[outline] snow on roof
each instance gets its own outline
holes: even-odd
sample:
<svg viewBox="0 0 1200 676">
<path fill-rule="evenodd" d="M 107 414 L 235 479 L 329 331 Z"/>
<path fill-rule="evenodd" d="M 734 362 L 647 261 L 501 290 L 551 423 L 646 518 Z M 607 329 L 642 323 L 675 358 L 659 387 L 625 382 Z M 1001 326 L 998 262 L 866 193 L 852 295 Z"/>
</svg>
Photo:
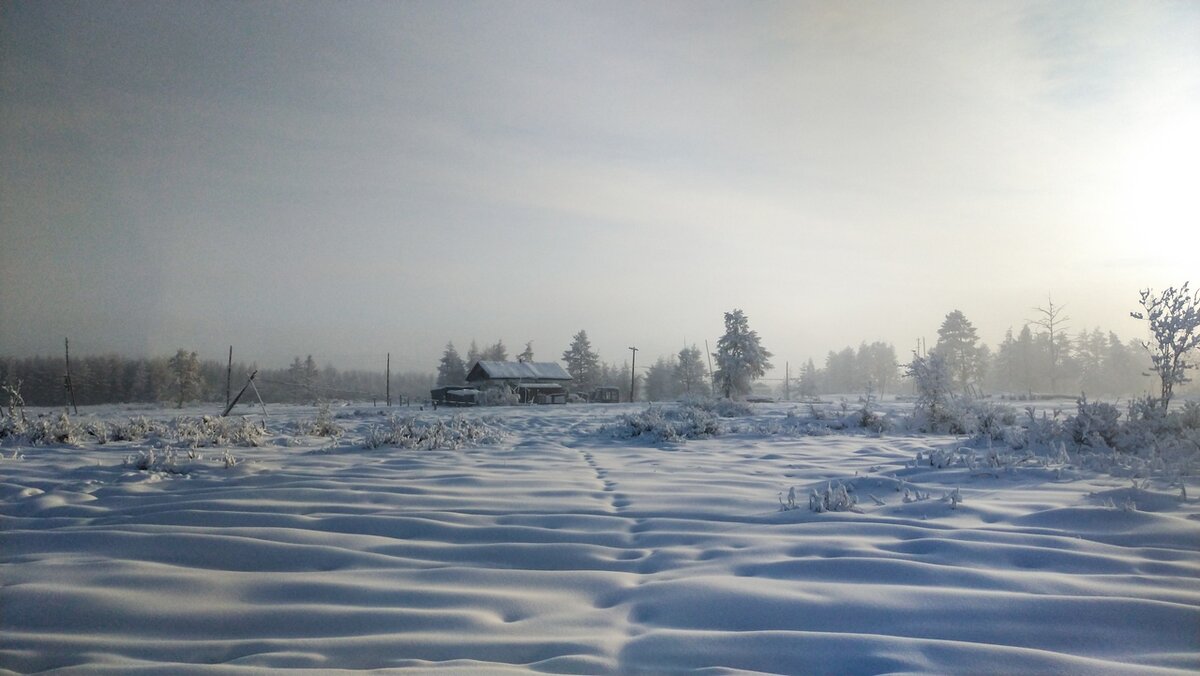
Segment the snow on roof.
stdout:
<svg viewBox="0 0 1200 676">
<path fill-rule="evenodd" d="M 467 381 L 489 379 L 571 380 L 571 376 L 556 362 L 517 362 L 495 361 L 479 361 L 467 377 Z"/>
</svg>

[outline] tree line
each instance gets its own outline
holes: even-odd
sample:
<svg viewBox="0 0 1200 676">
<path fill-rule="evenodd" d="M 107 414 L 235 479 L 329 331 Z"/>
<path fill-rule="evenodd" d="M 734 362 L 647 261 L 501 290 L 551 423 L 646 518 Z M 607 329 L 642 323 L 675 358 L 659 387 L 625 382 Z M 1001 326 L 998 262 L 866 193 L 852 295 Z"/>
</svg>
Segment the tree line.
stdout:
<svg viewBox="0 0 1200 676">
<path fill-rule="evenodd" d="M 1187 387 L 1188 357 L 1200 344 L 1200 292 L 1192 294 L 1186 284 L 1154 296 L 1148 289 L 1141 294 L 1142 310 L 1130 314 L 1149 322 L 1151 341 L 1122 341 L 1115 333 L 1097 328 L 1071 335 L 1062 306 L 1037 307 L 1039 318 L 1026 322 L 1017 334 L 1010 329 L 995 350 L 980 341 L 973 323 L 957 308 L 945 316 L 932 350 L 916 349 L 909 363 L 936 354 L 950 385 L 963 393 L 987 393 L 1125 396 L 1152 390 L 1151 371 L 1160 377 L 1160 401 L 1169 402 L 1174 386 Z M 656 360 L 635 377 L 630 364 L 601 362 L 584 329 L 577 332 L 561 356 L 575 393 L 586 394 L 598 387 L 645 389 L 639 398 L 660 401 L 692 394 L 746 395 L 771 367 L 771 356 L 741 310 L 725 312 L 725 330 L 713 354 L 705 356 L 694 344 Z M 127 358 L 114 355 L 76 357 L 71 374 L 77 404 L 224 401 L 227 365 L 181 349 L 173 357 Z M 901 391 L 901 365 L 892 345 L 881 341 L 829 352 L 821 369 L 807 359 L 793 379 L 789 376 L 778 392 L 806 396 L 862 392 L 891 393 Z M 318 367 L 311 355 L 302 360 L 297 355 L 287 369 L 261 370 L 255 384 L 265 402 L 309 403 L 324 399 L 382 399 L 388 386 L 383 373 Z M 501 339 L 481 349 L 473 339 L 465 360 L 448 341 L 435 374 L 412 372 L 392 375 L 391 391 L 394 395 L 423 400 L 433 386 L 461 386 L 473 365 L 482 360 L 507 361 L 509 352 Z M 0 382 L 11 390 L 16 385 L 28 405 L 66 404 L 65 358 L 40 357 L 0 358 Z M 238 362 L 232 366 L 232 383 L 238 388 L 257 367 Z M 534 361 L 533 341 L 527 341 L 517 360 Z M 705 364 L 710 356 L 717 364 L 711 374 Z"/>
<path fill-rule="evenodd" d="M 71 378 L 77 405 L 116 403 L 179 404 L 189 402 L 225 402 L 228 362 L 200 359 L 197 353 L 181 349 L 169 357 L 129 358 L 114 354 L 71 357 Z M 387 389 L 384 372 L 337 369 L 330 365 L 319 367 L 311 355 L 303 359 L 297 356 L 287 368 L 259 369 L 255 363 L 234 362 L 229 375 L 234 395 L 246 383 L 250 373 L 257 371 L 255 386 L 265 403 L 311 403 L 321 400 L 383 400 Z M 66 403 L 65 382 L 66 366 L 65 357 L 36 356 L 21 358 L 0 358 L 0 383 L 18 388 L 26 404 L 34 406 L 56 406 Z M 391 392 L 394 399 L 400 396 L 419 400 L 427 397 L 434 380 L 433 374 L 417 372 L 392 373 Z M 248 392 L 240 404 L 257 403 L 257 399 Z"/>
<path fill-rule="evenodd" d="M 1082 392 L 1102 396 L 1125 396 L 1142 392 L 1154 385 L 1145 375 L 1151 368 L 1150 357 L 1138 340 L 1124 341 L 1113 332 L 1096 328 L 1074 334 L 1058 333 L 1052 343 L 1047 331 L 1033 331 L 1030 325 L 1023 325 L 1019 332 L 1007 331 L 1002 342 L 993 349 L 979 340 L 970 321 L 957 310 L 948 314 L 939 331 L 939 339 L 931 350 L 915 350 L 917 357 L 937 351 L 945 357 L 958 390 L 980 393 L 1005 393 L 1015 395 L 1055 394 L 1075 396 Z M 791 374 L 790 392 L 800 396 L 859 393 L 869 389 L 875 393 L 903 393 L 911 386 L 902 380 L 903 365 L 892 345 L 884 342 L 863 343 L 858 348 L 848 347 L 828 353 L 822 366 L 817 366 L 811 358 Z"/>
</svg>

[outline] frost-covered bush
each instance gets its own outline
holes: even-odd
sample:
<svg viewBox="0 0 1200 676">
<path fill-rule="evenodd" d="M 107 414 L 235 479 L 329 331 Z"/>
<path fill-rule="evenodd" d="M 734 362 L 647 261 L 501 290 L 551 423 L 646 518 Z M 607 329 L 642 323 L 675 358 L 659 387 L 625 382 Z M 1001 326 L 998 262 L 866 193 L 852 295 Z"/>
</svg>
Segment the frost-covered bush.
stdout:
<svg viewBox="0 0 1200 676">
<path fill-rule="evenodd" d="M 665 408 L 657 406 L 651 406 L 641 412 L 624 415 L 617 425 L 607 428 L 613 435 L 622 438 L 647 437 L 657 441 L 680 441 L 688 439 L 703 438 L 719 435 L 723 430 L 716 414 L 706 408 L 692 405 L 682 405 L 677 407 Z"/>
<path fill-rule="evenodd" d="M 163 436 L 169 433 L 169 428 L 163 424 L 140 416 L 135 418 L 130 417 L 126 423 L 116 423 L 111 426 L 109 432 L 111 441 L 138 441 L 156 436 Z"/>
<path fill-rule="evenodd" d="M 958 486 L 952 491 L 946 494 L 940 499 L 944 502 L 949 502 L 951 509 L 957 509 L 957 506 L 963 501 Z"/>
<path fill-rule="evenodd" d="M 260 425 L 246 418 L 204 416 L 200 418 L 183 417 L 172 420 L 168 434 L 176 442 L 193 447 L 233 446 L 254 447 L 261 446 L 266 440 L 266 433 Z"/>
<path fill-rule="evenodd" d="M 1002 440 L 1008 430 L 1017 424 L 1017 413 L 1013 407 L 1003 404 L 980 400 L 960 400 L 961 409 L 965 409 L 965 415 L 961 415 L 963 426 L 967 429 L 967 433 L 994 440 Z"/>
<path fill-rule="evenodd" d="M 1179 413 L 1181 426 L 1185 429 L 1196 430 L 1200 430 L 1200 401 L 1185 401 Z"/>
<path fill-rule="evenodd" d="M 1031 405 L 1025 409 L 1026 415 L 1022 431 L 1012 435 L 1005 440 L 1015 449 L 1051 449 L 1057 444 L 1061 444 L 1066 437 L 1064 424 L 1060 419 L 1061 411 L 1055 410 L 1051 413 L 1043 411 L 1040 416 Z"/>
<path fill-rule="evenodd" d="M 799 508 L 797 501 L 796 490 L 793 485 L 788 492 L 786 502 L 783 497 L 782 493 L 778 496 L 780 504 L 780 511 L 791 511 Z"/>
<path fill-rule="evenodd" d="M 507 436 L 503 430 L 487 422 L 479 420 L 469 420 L 459 414 L 448 421 L 439 418 L 431 422 L 415 417 L 399 418 L 391 415 L 385 424 L 371 426 L 363 440 L 363 448 L 374 449 L 386 446 L 394 446 L 419 450 L 452 449 L 498 442 Z"/>
<path fill-rule="evenodd" d="M 864 403 L 864 405 L 850 414 L 843 417 L 840 422 L 842 428 L 861 428 L 879 434 L 889 431 L 894 427 L 891 417 L 881 412 L 871 409 L 869 403 Z"/>
<path fill-rule="evenodd" d="M 169 445 L 161 449 L 149 448 L 140 450 L 124 459 L 123 465 L 140 471 L 157 472 L 172 474 L 186 474 L 202 465 L 198 464 L 206 459 L 194 448 L 187 450 L 185 456 Z M 240 461 L 230 453 L 229 449 L 224 449 L 221 455 L 218 459 L 226 470 L 237 465 Z"/>
<path fill-rule="evenodd" d="M 858 502 L 856 497 L 847 486 L 839 482 L 831 482 L 826 485 L 825 490 L 820 492 L 813 490 L 809 497 L 809 510 L 819 513 L 834 511 L 838 512 L 845 511 L 862 512 L 857 506 Z"/>
<path fill-rule="evenodd" d="M 1103 402 L 1088 402 L 1085 395 L 1077 399 L 1077 413 L 1069 419 L 1068 425 L 1073 441 L 1078 445 L 1100 448 L 1115 448 L 1117 439 L 1120 433 L 1120 412 L 1114 405 Z"/>
<path fill-rule="evenodd" d="M 950 371 L 943 356 L 936 352 L 925 357 L 914 355 L 913 359 L 906 367 L 906 376 L 914 380 L 917 391 L 913 422 L 918 430 L 928 432 L 945 432 L 955 434 L 965 433 L 956 414 Z"/>
<path fill-rule="evenodd" d="M 335 421 L 335 417 L 332 413 L 330 406 L 327 402 L 323 402 L 318 408 L 316 419 L 309 421 L 302 421 L 299 425 L 300 432 L 307 435 L 313 436 L 337 438 L 344 434 L 344 429 Z"/>
<path fill-rule="evenodd" d="M 178 452 L 168 447 L 160 450 L 152 448 L 144 450 L 139 450 L 136 454 L 128 456 L 124 461 L 124 465 L 140 471 L 164 472 L 174 474 L 183 473 L 178 461 Z"/>
<path fill-rule="evenodd" d="M 0 395 L 4 396 L 5 402 L 2 417 L 0 421 L 0 433 L 4 428 L 9 419 L 17 420 L 22 422 L 26 420 L 25 409 L 25 403 L 23 397 L 20 393 L 21 381 L 19 380 L 12 384 L 0 384 Z"/>
<path fill-rule="evenodd" d="M 513 406 L 520 404 L 520 398 L 516 393 L 505 387 L 491 387 L 483 390 L 479 396 L 479 404 L 485 406 Z"/>
<path fill-rule="evenodd" d="M 22 438 L 28 430 L 28 421 L 21 417 L 16 417 L 8 415 L 2 415 L 0 418 L 0 440 Z"/>
<path fill-rule="evenodd" d="M 1200 414 L 1194 406 L 1184 406 L 1180 410 L 1167 412 L 1158 405 L 1158 400 L 1152 397 L 1145 397 L 1130 402 L 1126 420 L 1115 437 L 1114 447 L 1120 452 L 1147 458 L 1153 458 L 1173 467 L 1192 467 L 1200 462 L 1200 427 L 1196 427 L 1196 419 Z"/>
<path fill-rule="evenodd" d="M 89 436 L 95 439 L 101 446 L 111 440 L 113 427 L 109 423 L 99 420 L 90 420 L 83 423 L 84 432 Z"/>
<path fill-rule="evenodd" d="M 65 411 L 55 416 L 40 416 L 23 427 L 18 438 L 31 445 L 65 444 L 70 445 L 76 445 L 82 442 L 87 432 L 84 426 L 70 419 Z"/>
</svg>

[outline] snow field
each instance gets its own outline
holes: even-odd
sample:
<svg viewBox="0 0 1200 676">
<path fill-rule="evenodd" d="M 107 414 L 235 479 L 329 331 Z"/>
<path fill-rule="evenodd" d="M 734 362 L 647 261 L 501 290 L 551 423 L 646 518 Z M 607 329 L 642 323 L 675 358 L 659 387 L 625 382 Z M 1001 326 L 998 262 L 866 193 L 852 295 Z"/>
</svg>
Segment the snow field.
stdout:
<svg viewBox="0 0 1200 676">
<path fill-rule="evenodd" d="M 372 410 L 345 411 L 339 440 L 275 432 L 266 447 L 197 448 L 204 457 L 181 462 L 182 474 L 138 470 L 123 461 L 147 441 L 5 449 L 0 468 L 0 668 L 8 672 L 183 673 L 403 668 L 473 672 L 657 673 L 699 670 L 787 673 L 1193 673 L 1200 665 L 1200 508 L 1163 484 L 1133 488 L 1130 481 L 1066 467 L 934 468 L 913 459 L 962 445 L 949 437 L 766 434 L 747 431 L 677 444 L 615 438 L 609 430 L 620 414 L 644 409 L 634 405 L 542 407 L 467 411 L 467 418 L 487 418 L 505 433 L 501 443 L 457 449 L 362 448 L 361 440 L 380 419 Z M 858 498 L 857 511 L 811 512 L 806 497 L 832 483 L 844 484 Z M 312 415 L 312 408 L 272 408 L 272 426 Z M 784 406 L 759 406 L 747 422 L 782 416 Z M 781 512 L 780 501 L 795 486 L 801 508 Z M 226 449 L 240 461 L 230 468 L 219 459 Z M 940 499 L 959 489 L 961 503 Z"/>
</svg>

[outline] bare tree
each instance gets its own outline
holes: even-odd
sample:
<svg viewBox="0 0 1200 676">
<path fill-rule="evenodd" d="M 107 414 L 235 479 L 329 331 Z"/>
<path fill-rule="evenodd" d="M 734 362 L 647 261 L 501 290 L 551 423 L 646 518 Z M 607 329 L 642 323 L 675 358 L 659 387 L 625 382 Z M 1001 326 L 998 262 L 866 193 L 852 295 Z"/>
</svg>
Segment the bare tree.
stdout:
<svg viewBox="0 0 1200 676">
<path fill-rule="evenodd" d="M 1161 384 L 1160 403 L 1165 411 L 1168 407 L 1174 385 L 1189 382 L 1186 371 L 1196 366 L 1184 359 L 1190 351 L 1200 346 L 1200 290 L 1189 296 L 1189 283 L 1185 282 L 1180 288 L 1170 287 L 1157 296 L 1149 288 L 1140 291 L 1140 304 L 1144 310 L 1130 313 L 1132 318 L 1148 320 L 1153 342 L 1142 340 L 1142 345 L 1149 353 L 1153 364 L 1152 368 L 1159 376 Z"/>
<path fill-rule="evenodd" d="M 1065 323 L 1071 318 L 1064 316 L 1060 316 L 1066 305 L 1056 306 L 1048 294 L 1048 306 L 1032 308 L 1043 316 L 1039 319 L 1030 320 L 1030 323 L 1046 329 L 1049 334 L 1049 376 L 1051 393 L 1057 393 L 1057 382 L 1058 366 L 1060 361 L 1059 346 L 1056 338 L 1057 334 L 1061 334 L 1067 327 Z"/>
</svg>

